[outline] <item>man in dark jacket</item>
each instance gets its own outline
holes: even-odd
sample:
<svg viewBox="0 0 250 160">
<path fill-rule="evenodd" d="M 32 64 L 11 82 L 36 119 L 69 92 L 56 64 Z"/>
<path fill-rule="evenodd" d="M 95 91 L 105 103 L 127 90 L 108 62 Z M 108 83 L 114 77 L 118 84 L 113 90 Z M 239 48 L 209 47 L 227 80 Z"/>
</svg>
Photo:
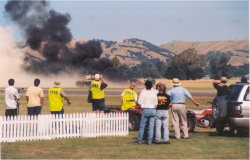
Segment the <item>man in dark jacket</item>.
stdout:
<svg viewBox="0 0 250 160">
<path fill-rule="evenodd" d="M 229 88 L 226 84 L 227 82 L 227 78 L 225 77 L 221 77 L 220 81 L 218 80 L 214 80 L 213 83 L 214 88 L 217 90 L 217 97 L 220 96 L 224 96 L 229 94 Z"/>
</svg>

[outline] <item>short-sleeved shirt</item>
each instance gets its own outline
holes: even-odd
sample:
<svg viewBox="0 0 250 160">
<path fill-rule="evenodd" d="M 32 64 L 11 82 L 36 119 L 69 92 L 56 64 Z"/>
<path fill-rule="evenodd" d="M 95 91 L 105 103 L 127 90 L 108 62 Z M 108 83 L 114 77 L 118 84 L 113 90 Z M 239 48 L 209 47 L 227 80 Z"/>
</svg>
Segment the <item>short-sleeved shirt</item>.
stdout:
<svg viewBox="0 0 250 160">
<path fill-rule="evenodd" d="M 18 95 L 18 90 L 12 86 L 8 86 L 10 87 L 5 88 L 5 99 L 6 109 L 15 109 L 17 108 L 17 104 L 16 100 L 20 98 L 19 93 Z"/>
<path fill-rule="evenodd" d="M 168 91 L 167 93 L 171 98 L 171 103 L 176 104 L 181 103 L 185 103 L 185 97 L 190 98 L 193 96 L 184 88 L 182 87 L 177 86 L 179 87 L 175 87 Z"/>
<path fill-rule="evenodd" d="M 169 109 L 169 105 L 171 101 L 170 96 L 165 93 L 158 93 L 157 96 L 158 100 L 158 104 L 156 109 L 159 110 L 165 110 Z"/>
<path fill-rule="evenodd" d="M 27 107 L 30 107 L 41 106 L 40 98 L 43 97 L 44 97 L 43 89 L 39 87 L 33 86 L 32 86 L 28 88 L 26 94 L 27 97 L 28 95 L 29 99 L 29 100 L 27 104 Z"/>
<path fill-rule="evenodd" d="M 145 89 L 143 92 L 141 91 L 138 102 L 141 106 L 141 108 L 156 108 L 154 107 L 158 104 L 157 93 L 155 92 L 156 91 L 152 89 L 148 90 Z"/>
</svg>

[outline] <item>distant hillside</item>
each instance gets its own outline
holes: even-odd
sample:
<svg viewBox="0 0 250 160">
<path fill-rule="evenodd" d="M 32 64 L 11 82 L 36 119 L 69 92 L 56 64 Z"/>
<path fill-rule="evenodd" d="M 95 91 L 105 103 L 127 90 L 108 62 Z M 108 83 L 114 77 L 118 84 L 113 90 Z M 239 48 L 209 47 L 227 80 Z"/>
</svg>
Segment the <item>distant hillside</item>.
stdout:
<svg viewBox="0 0 250 160">
<path fill-rule="evenodd" d="M 224 40 L 222 41 L 217 41 L 201 42 L 181 41 L 172 41 L 172 42 L 160 45 L 160 47 L 161 47 L 170 51 L 178 54 L 182 52 L 184 50 L 190 48 L 195 48 L 198 52 L 199 53 L 204 55 L 210 52 L 231 52 L 231 58 L 229 63 L 234 66 L 238 66 L 247 63 L 249 63 L 249 40 Z"/>
<path fill-rule="evenodd" d="M 160 61 L 164 62 L 168 62 L 175 53 L 170 51 L 166 49 L 161 48 L 153 44 L 143 40 L 132 38 L 134 39 L 127 39 L 122 42 L 111 41 L 101 40 L 96 40 L 101 42 L 101 44 L 103 51 L 102 57 L 106 57 L 110 59 L 116 57 L 121 61 L 119 62 L 124 63 L 130 65 L 135 65 L 140 63 L 143 61 L 149 62 L 150 63 L 154 63 Z M 35 60 L 39 60 L 44 59 L 42 55 L 39 54 L 39 52 L 31 50 L 30 48 L 26 46 L 22 43 L 18 43 L 19 47 L 23 49 L 26 54 L 30 57 Z M 68 44 L 70 47 L 74 47 L 77 42 L 84 43 L 88 42 L 84 40 L 73 40 Z"/>
<path fill-rule="evenodd" d="M 168 62 L 175 53 L 170 51 L 166 49 L 161 48 L 153 44 L 143 40 L 132 38 L 134 39 L 127 39 L 122 42 L 99 40 L 102 44 L 103 52 L 103 56 L 107 57 L 111 59 L 116 56 L 120 61 L 121 63 L 125 63 L 131 65 L 135 65 L 141 63 L 142 61 L 146 61 L 152 63 L 154 63 L 160 60 L 160 61 L 164 62 Z"/>
<path fill-rule="evenodd" d="M 135 65 L 141 63 L 142 61 L 146 61 L 150 63 L 154 63 L 159 61 L 165 62 L 169 62 L 172 56 L 180 53 L 186 49 L 191 48 L 195 48 L 199 53 L 204 55 L 210 52 L 226 52 L 230 53 L 231 58 L 229 63 L 234 66 L 242 65 L 249 62 L 249 41 L 247 40 L 220 41 L 202 42 L 177 41 L 174 41 L 158 46 L 143 40 L 134 38 L 132 39 L 127 39 L 122 42 L 111 41 L 101 40 L 96 40 L 101 42 L 101 44 L 103 51 L 102 57 L 107 57 L 111 59 L 116 56 L 120 61 L 122 63 L 130 65 Z M 28 56 L 37 61 L 44 60 L 43 56 L 39 54 L 39 52 L 32 50 L 23 43 L 18 43 L 18 46 L 23 49 L 23 50 Z M 68 44 L 71 48 L 75 46 L 76 42 L 86 43 L 86 40 L 73 40 Z"/>
</svg>

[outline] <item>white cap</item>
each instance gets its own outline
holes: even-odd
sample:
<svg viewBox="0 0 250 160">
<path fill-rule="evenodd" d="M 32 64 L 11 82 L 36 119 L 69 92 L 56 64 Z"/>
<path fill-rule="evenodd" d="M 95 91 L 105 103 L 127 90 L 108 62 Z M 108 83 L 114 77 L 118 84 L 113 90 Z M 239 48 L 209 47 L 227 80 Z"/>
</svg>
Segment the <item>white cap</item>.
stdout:
<svg viewBox="0 0 250 160">
<path fill-rule="evenodd" d="M 101 75 L 100 77 L 100 74 L 95 74 L 94 78 L 95 76 L 95 79 L 100 79 Z"/>
</svg>

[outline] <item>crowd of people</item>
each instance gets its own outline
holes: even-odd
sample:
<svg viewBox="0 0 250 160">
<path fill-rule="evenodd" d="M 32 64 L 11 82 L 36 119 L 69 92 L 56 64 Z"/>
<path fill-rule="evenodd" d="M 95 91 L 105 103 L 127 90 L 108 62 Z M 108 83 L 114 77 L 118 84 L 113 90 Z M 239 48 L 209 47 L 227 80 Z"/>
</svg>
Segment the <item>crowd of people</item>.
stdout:
<svg viewBox="0 0 250 160">
<path fill-rule="evenodd" d="M 139 99 L 136 91 L 135 93 L 136 84 L 135 82 L 131 82 L 129 87 L 122 92 L 121 97 L 121 110 L 124 112 L 132 109 L 136 106 L 137 102 L 141 107 L 143 111 L 142 113 L 138 135 L 136 144 L 141 144 L 143 139 L 145 128 L 148 128 L 147 144 L 152 144 L 153 142 L 157 144 L 170 144 L 169 139 L 169 115 L 168 111 L 171 107 L 172 118 L 172 122 L 174 127 L 175 135 L 176 140 L 181 138 L 180 131 L 182 129 L 184 134 L 183 139 L 189 139 L 187 121 L 187 110 L 185 104 L 185 97 L 189 98 L 197 107 L 199 104 L 195 99 L 188 91 L 188 90 L 180 86 L 180 82 L 178 78 L 174 78 L 172 82 L 173 88 L 166 92 L 166 85 L 162 83 L 158 83 L 154 89 L 155 81 L 152 79 L 147 79 L 145 82 L 145 88 L 140 91 Z M 89 96 L 89 100 L 92 104 L 92 108 L 94 112 L 100 112 L 102 113 L 105 109 L 104 90 L 107 86 L 107 85 L 99 74 L 95 74 L 95 80 L 91 82 Z M 161 128 L 163 128 L 163 133 L 161 138 Z M 155 138 L 153 141 L 154 130 L 155 128 Z"/>
<path fill-rule="evenodd" d="M 44 93 L 43 89 L 39 86 L 40 82 L 39 78 L 34 80 L 34 85 L 28 88 L 25 95 L 26 96 L 27 108 L 27 115 L 32 116 L 37 116 L 42 113 L 41 112 L 44 101 Z M 49 88 L 48 93 L 48 100 L 51 114 L 63 114 L 64 112 L 63 105 L 64 107 L 64 101 L 65 99 L 70 106 L 71 102 L 69 98 L 68 98 L 63 90 L 60 86 L 60 82 L 56 81 L 55 81 L 53 87 Z M 8 83 L 9 86 L 5 88 L 5 102 L 6 106 L 5 115 L 6 117 L 13 116 L 17 116 L 19 113 L 19 102 L 20 96 L 18 90 L 14 87 L 15 81 L 14 79 L 10 79 L 9 78 Z"/>
<path fill-rule="evenodd" d="M 186 98 L 189 98 L 197 107 L 199 104 L 194 97 L 190 94 L 188 90 L 182 87 L 179 79 L 175 77 L 172 81 L 172 88 L 166 92 L 166 85 L 162 83 L 156 84 L 156 88 L 154 88 L 155 83 L 154 79 L 149 78 L 144 82 L 145 88 L 141 90 L 139 96 L 137 94 L 135 90 L 136 86 L 136 82 L 130 82 L 130 86 L 121 93 L 121 111 L 125 112 L 129 110 L 133 110 L 136 105 L 139 104 L 142 110 L 142 114 L 136 144 L 142 144 L 145 128 L 148 128 L 147 144 L 157 143 L 158 144 L 170 144 L 169 137 L 169 109 L 172 116 L 172 122 L 176 139 L 181 139 L 181 129 L 183 132 L 183 139 L 189 139 L 188 127 L 187 124 L 187 109 L 185 105 Z M 92 111 L 96 113 L 104 113 L 105 109 L 105 97 L 104 90 L 108 85 L 104 81 L 100 74 L 95 74 L 94 79 L 90 85 L 88 97 L 88 102 L 92 104 Z M 40 82 L 39 78 L 34 80 L 34 85 L 28 88 L 26 92 L 27 114 L 35 116 L 40 115 L 44 101 L 44 94 L 43 89 L 39 86 Z M 48 93 L 48 100 L 51 114 L 64 114 L 64 101 L 66 100 L 68 105 L 70 105 L 71 101 L 60 86 L 60 82 L 55 81 L 53 87 L 49 88 Z M 5 116 L 14 116 L 18 115 L 18 101 L 20 98 L 18 91 L 14 86 L 15 82 L 14 79 L 9 79 L 8 83 L 9 85 L 5 90 L 5 99 L 6 107 Z M 213 81 L 214 88 L 217 89 L 217 96 L 227 95 L 229 91 L 227 84 L 226 86 L 227 81 L 226 77 L 222 77 L 220 81 Z M 153 139 L 154 132 L 156 137 Z M 245 82 L 245 79 L 241 80 Z"/>
</svg>

